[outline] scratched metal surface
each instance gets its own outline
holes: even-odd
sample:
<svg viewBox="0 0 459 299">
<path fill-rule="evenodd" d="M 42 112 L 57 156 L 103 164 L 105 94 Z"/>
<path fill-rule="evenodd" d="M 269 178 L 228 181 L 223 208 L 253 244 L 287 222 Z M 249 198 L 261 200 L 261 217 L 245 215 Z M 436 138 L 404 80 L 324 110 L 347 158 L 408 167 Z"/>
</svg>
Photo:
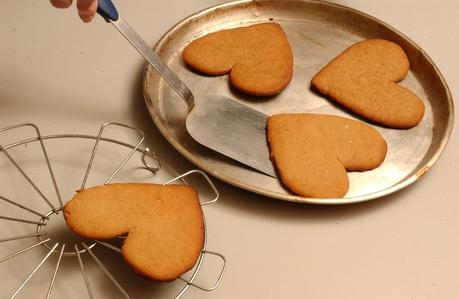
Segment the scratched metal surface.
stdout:
<svg viewBox="0 0 459 299">
<path fill-rule="evenodd" d="M 333 104 L 311 90 L 309 82 L 313 75 L 334 57 L 353 43 L 368 38 L 382 38 L 391 40 L 402 46 L 410 59 L 411 69 L 407 76 L 400 84 L 415 92 L 424 102 L 426 109 L 425 115 L 420 124 L 410 130 L 397 130 L 374 126 L 387 140 L 389 148 L 386 159 L 380 167 L 372 171 L 349 173 L 350 189 L 344 198 L 319 199 L 298 197 L 286 190 L 278 180 L 255 171 L 198 144 L 190 137 L 185 128 L 186 106 L 174 92 L 156 73 L 150 66 L 146 66 L 144 74 L 144 96 L 150 114 L 154 122 L 164 136 L 180 153 L 197 166 L 214 176 L 235 186 L 274 198 L 294 202 L 320 204 L 346 204 L 375 199 L 399 190 L 413 183 L 433 165 L 446 145 L 453 125 L 453 104 L 450 92 L 441 74 L 426 53 L 412 41 L 392 27 L 370 16 L 355 10 L 334 4 L 315 1 L 237 1 L 204 10 L 187 18 L 168 31 L 154 47 L 162 58 L 191 89 L 196 97 L 212 94 L 226 95 L 268 115 L 285 112 L 308 112 L 339 115 L 354 118 L 349 112 Z M 249 97 L 230 89 L 227 76 L 211 77 L 203 76 L 187 69 L 181 60 L 181 51 L 192 40 L 209 32 L 271 20 L 277 21 L 284 29 L 294 52 L 294 73 L 292 82 L 280 95 L 264 99 Z"/>
</svg>

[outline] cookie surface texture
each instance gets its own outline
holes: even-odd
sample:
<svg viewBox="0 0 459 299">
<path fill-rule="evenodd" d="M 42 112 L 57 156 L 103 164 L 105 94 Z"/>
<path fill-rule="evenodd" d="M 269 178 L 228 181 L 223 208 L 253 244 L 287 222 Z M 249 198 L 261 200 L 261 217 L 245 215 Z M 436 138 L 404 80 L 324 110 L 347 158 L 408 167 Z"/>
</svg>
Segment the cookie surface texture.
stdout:
<svg viewBox="0 0 459 299">
<path fill-rule="evenodd" d="M 349 187 L 347 171 L 363 171 L 373 169 L 379 166 L 385 158 L 387 150 L 387 144 L 381 135 L 373 128 L 359 121 L 337 116 L 313 114 L 280 114 L 269 117 L 267 125 L 267 133 L 271 156 L 281 181 L 292 192 L 303 197 L 332 198 L 344 197 Z"/>
<path fill-rule="evenodd" d="M 207 75 L 220 75 L 230 73 L 230 84 L 243 93 L 258 96 L 268 96 L 280 93 L 288 84 L 291 80 L 293 72 L 293 57 L 291 48 L 282 27 L 276 23 L 263 23 L 246 27 L 224 30 L 208 34 L 191 42 L 183 51 L 183 60 L 191 69 Z"/>
<path fill-rule="evenodd" d="M 409 69 L 409 61 L 403 49 L 395 43 L 380 39 L 370 39 L 352 45 L 323 68 L 312 80 L 311 85 L 321 93 L 338 102 L 355 113 L 375 123 L 391 128 L 406 129 L 415 126 L 420 122 L 424 114 L 424 105 L 417 95 L 396 83 L 405 77 Z"/>
<path fill-rule="evenodd" d="M 204 227 L 202 211 L 197 193 L 192 187 L 181 185 L 171 185 L 135 184 L 111 184 L 80 190 L 64 207 L 64 215 L 67 225 L 77 234 L 84 237 L 94 239 L 108 239 L 128 233 L 122 248 L 122 254 L 126 262 L 138 273 L 150 279 L 157 281 L 170 281 L 192 268 L 198 259 L 204 243 Z"/>
</svg>

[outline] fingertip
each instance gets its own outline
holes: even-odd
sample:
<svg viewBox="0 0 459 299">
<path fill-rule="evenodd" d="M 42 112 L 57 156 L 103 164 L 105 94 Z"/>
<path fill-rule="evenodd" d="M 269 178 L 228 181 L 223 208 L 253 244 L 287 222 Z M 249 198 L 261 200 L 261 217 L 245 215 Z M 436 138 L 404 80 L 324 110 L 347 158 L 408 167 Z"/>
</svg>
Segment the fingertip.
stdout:
<svg viewBox="0 0 459 299">
<path fill-rule="evenodd" d="M 78 0 L 77 3 L 77 7 L 78 11 L 89 11 L 94 12 L 97 10 L 98 2 L 97 0 Z"/>
<path fill-rule="evenodd" d="M 61 9 L 70 7 L 72 3 L 72 0 L 50 0 L 51 5 L 57 8 L 61 8 Z"/>
<path fill-rule="evenodd" d="M 92 21 L 95 15 L 96 14 L 80 13 L 79 12 L 79 16 L 81 20 L 85 23 L 88 23 Z"/>
<path fill-rule="evenodd" d="M 91 22 L 95 15 L 97 10 L 98 2 L 97 0 L 78 0 L 77 5 L 78 12 L 80 17 L 83 21 L 83 22 L 87 23 Z"/>
</svg>

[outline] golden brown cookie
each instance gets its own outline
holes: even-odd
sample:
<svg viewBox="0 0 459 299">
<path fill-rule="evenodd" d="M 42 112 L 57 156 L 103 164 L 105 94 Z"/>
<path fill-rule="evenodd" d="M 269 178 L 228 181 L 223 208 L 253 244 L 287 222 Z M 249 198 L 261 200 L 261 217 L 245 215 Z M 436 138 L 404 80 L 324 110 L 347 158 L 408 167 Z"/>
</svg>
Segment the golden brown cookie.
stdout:
<svg viewBox="0 0 459 299">
<path fill-rule="evenodd" d="M 208 34 L 193 41 L 183 50 L 183 61 L 191 68 L 206 75 L 220 75 L 230 73 L 230 82 L 236 89 L 248 94 L 258 96 L 268 96 L 280 93 L 288 84 L 292 78 L 293 68 L 293 55 L 285 33 L 279 24 L 271 22 L 220 31 Z"/>
<path fill-rule="evenodd" d="M 112 184 L 95 187 L 79 191 L 64 207 L 64 217 L 69 227 L 77 234 L 92 239 L 108 239 L 128 233 L 122 248 L 122 254 L 127 263 L 137 272 L 155 281 L 170 281 L 192 268 L 198 259 L 204 243 L 204 230 L 203 215 L 197 192 L 191 187 L 183 185 L 173 185 L 133 184 Z"/>
<path fill-rule="evenodd" d="M 362 122 L 338 116 L 313 114 L 302 114 L 280 114 L 269 117 L 267 125 L 267 133 L 271 157 L 281 180 L 286 187 L 296 194 L 305 197 L 332 198 L 343 197 L 349 189 L 349 183 L 346 171 L 363 171 L 376 168 L 382 163 L 386 155 L 387 145 L 384 139 L 376 130 Z"/>
<path fill-rule="evenodd" d="M 405 77 L 409 69 L 409 60 L 401 47 L 390 41 L 379 39 L 369 39 L 353 45 L 334 59 L 319 72 L 312 80 L 312 86 L 320 92 L 343 105 L 355 113 L 373 122 L 389 127 L 403 129 L 409 128 L 418 125 L 424 114 L 424 104 L 414 93 L 396 83 Z"/>
</svg>

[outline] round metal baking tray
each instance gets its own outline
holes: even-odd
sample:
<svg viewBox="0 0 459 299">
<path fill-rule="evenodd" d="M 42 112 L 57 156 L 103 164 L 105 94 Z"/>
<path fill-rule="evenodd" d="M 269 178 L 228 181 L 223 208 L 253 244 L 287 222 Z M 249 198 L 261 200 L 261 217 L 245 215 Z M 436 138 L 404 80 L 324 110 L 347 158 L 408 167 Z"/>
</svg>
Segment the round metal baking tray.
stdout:
<svg viewBox="0 0 459 299">
<path fill-rule="evenodd" d="M 422 49 L 402 33 L 372 16 L 344 6 L 318 1 L 240 1 L 228 3 L 203 10 L 181 21 L 171 29 L 159 40 L 154 49 L 169 66 L 191 89 L 196 97 L 212 94 L 226 95 L 268 115 L 286 112 L 308 112 L 339 115 L 354 118 L 348 111 L 331 103 L 310 89 L 310 79 L 330 60 L 355 42 L 370 38 L 381 38 L 393 41 L 403 47 L 410 60 L 411 68 L 407 76 L 400 84 L 415 92 L 424 102 L 426 109 L 425 115 L 419 125 L 409 130 L 394 130 L 373 125 L 386 139 L 389 147 L 386 159 L 380 167 L 372 171 L 349 173 L 350 189 L 344 198 L 317 199 L 295 196 L 283 187 L 279 180 L 260 173 L 200 145 L 191 138 L 185 129 L 186 106 L 179 97 L 148 64 L 145 69 L 143 86 L 145 101 L 152 119 L 163 135 L 180 153 L 197 166 L 214 176 L 235 186 L 267 196 L 288 201 L 318 204 L 349 204 L 378 198 L 399 190 L 413 183 L 435 163 L 446 145 L 452 129 L 454 115 L 452 97 L 445 81 L 434 63 Z M 182 50 L 191 40 L 214 31 L 268 21 L 278 22 L 285 30 L 294 54 L 294 75 L 291 83 L 279 96 L 267 98 L 255 98 L 241 94 L 230 88 L 227 76 L 210 77 L 198 74 L 186 68 L 181 57 Z"/>
</svg>

